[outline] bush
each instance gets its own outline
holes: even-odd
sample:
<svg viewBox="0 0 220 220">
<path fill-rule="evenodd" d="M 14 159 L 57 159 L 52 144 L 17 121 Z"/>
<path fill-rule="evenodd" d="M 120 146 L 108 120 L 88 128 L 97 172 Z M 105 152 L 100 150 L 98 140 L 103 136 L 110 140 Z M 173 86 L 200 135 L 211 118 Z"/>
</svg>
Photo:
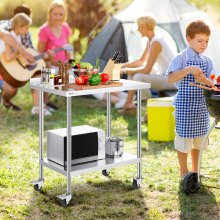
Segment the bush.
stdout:
<svg viewBox="0 0 220 220">
<path fill-rule="evenodd" d="M 39 0 L 35 1 L 25 0 L 15 0 L 11 1 L 5 0 L 1 0 L 0 9 L 0 20 L 7 19 L 11 19 L 9 18 L 13 17 L 13 9 L 19 5 L 24 4 L 28 5 L 31 9 L 32 11 L 33 19 L 32 24 L 35 26 L 41 26 L 46 20 L 47 13 L 47 9 L 48 5 L 53 1 L 51 0 Z"/>
</svg>

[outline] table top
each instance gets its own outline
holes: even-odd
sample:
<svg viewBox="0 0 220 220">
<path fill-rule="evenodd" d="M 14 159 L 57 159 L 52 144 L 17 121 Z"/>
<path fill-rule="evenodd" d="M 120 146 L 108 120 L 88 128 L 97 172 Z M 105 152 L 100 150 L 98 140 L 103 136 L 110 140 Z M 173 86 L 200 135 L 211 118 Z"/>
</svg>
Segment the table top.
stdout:
<svg viewBox="0 0 220 220">
<path fill-rule="evenodd" d="M 115 92 L 131 90 L 146 89 L 151 87 L 151 84 L 142 82 L 134 81 L 130 80 L 120 79 L 120 82 L 124 85 L 112 87 L 89 89 L 82 90 L 80 89 L 78 90 L 71 87 L 71 83 L 66 85 L 53 86 L 48 84 L 48 85 L 41 84 L 40 82 L 40 78 L 31 78 L 30 81 L 30 85 L 31 89 L 33 89 L 57 95 L 66 97 L 77 96 L 88 95 L 102 93 Z"/>
</svg>

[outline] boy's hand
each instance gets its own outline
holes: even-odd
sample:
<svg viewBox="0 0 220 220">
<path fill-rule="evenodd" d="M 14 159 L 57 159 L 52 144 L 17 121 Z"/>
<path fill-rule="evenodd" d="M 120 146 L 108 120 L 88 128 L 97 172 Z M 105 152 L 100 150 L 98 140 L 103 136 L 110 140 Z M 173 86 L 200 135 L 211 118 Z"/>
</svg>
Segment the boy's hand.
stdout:
<svg viewBox="0 0 220 220">
<path fill-rule="evenodd" d="M 201 68 L 200 68 L 196 66 L 191 66 L 189 67 L 188 67 L 190 72 L 194 77 L 196 81 L 207 85 L 214 85 L 214 83 L 212 81 L 205 77 L 204 73 L 202 72 Z"/>
<path fill-rule="evenodd" d="M 191 66 L 187 67 L 187 68 L 189 72 L 190 75 L 190 72 L 193 76 L 194 74 L 194 77 L 198 76 L 203 74 L 202 69 L 200 67 L 196 66 Z"/>
<path fill-rule="evenodd" d="M 206 78 L 204 74 L 199 75 L 195 76 L 195 80 L 203 84 L 210 85 L 214 85 L 213 81 L 212 81 L 207 78 Z"/>
</svg>

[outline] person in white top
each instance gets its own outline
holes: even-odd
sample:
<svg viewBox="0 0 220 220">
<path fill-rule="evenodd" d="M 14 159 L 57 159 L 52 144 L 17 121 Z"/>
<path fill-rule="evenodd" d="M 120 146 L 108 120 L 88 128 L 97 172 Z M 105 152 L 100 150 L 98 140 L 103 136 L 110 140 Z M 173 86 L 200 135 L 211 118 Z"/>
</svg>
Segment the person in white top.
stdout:
<svg viewBox="0 0 220 220">
<path fill-rule="evenodd" d="M 138 18 L 137 23 L 138 27 L 138 31 L 141 33 L 142 37 L 148 37 L 148 42 L 146 48 L 140 58 L 134 61 L 125 63 L 122 67 L 121 73 L 125 73 L 128 75 L 128 79 L 150 83 L 151 83 L 151 88 L 158 91 L 176 89 L 175 84 L 168 83 L 167 78 L 165 74 L 170 62 L 175 55 L 169 46 L 163 38 L 155 35 L 155 31 L 156 23 L 155 19 L 150 16 L 145 16 Z M 125 113 L 131 111 L 136 110 L 136 106 L 133 102 L 133 98 L 135 94 L 135 91 L 129 91 L 127 99 L 121 113 Z M 145 100 L 146 99 L 151 97 L 151 92 L 149 88 L 144 95 Z"/>
</svg>

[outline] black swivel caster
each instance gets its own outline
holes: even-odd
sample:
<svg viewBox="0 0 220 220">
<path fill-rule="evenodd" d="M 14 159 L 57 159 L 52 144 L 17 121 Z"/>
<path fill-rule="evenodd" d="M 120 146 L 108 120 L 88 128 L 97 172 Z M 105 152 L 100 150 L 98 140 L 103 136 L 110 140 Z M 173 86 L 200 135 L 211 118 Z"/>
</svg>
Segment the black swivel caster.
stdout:
<svg viewBox="0 0 220 220">
<path fill-rule="evenodd" d="M 64 200 L 60 200 L 60 205 L 63 207 L 67 207 L 68 205 L 66 201 L 66 199 L 62 199 Z"/>
<path fill-rule="evenodd" d="M 102 174 L 105 176 L 109 176 L 110 172 L 106 170 L 102 170 Z"/>
<path fill-rule="evenodd" d="M 138 183 L 137 179 L 133 179 L 132 186 L 133 189 L 137 189 L 140 188 L 140 184 Z"/>
<path fill-rule="evenodd" d="M 200 183 L 198 181 L 198 173 L 191 172 L 187 174 L 184 179 L 183 184 L 183 189 L 186 195 L 191 195 L 189 194 L 197 193 L 200 188 Z"/>
<path fill-rule="evenodd" d="M 38 187 L 40 186 L 37 184 L 34 185 L 34 190 L 39 192 L 40 190 L 41 192 L 42 187 Z"/>
</svg>

